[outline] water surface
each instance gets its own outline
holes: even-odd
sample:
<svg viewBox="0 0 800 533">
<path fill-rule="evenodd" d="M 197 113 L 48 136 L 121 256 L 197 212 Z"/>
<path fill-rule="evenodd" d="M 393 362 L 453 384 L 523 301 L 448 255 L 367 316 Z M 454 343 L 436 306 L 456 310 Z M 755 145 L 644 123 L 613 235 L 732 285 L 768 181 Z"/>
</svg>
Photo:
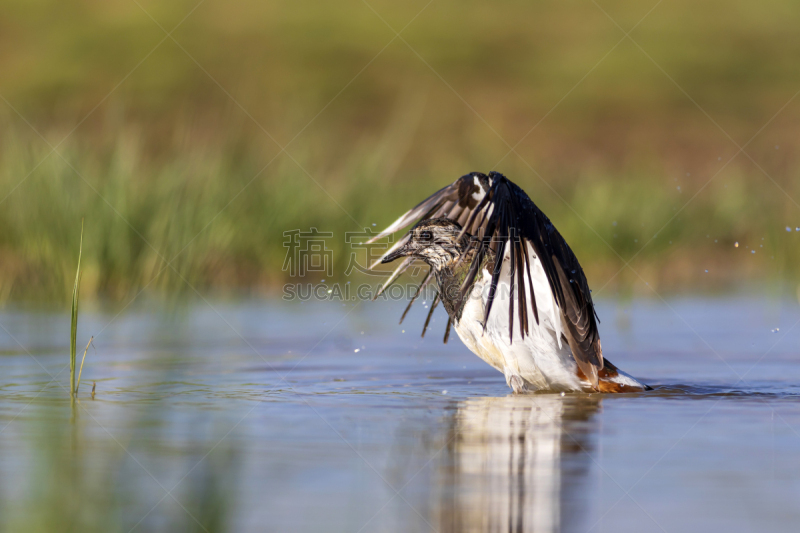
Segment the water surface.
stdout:
<svg viewBox="0 0 800 533">
<path fill-rule="evenodd" d="M 82 317 L 79 340 L 96 333 L 96 351 L 89 350 L 78 402 L 73 408 L 67 398 L 68 315 L 7 310 L 0 315 L 0 367 L 0 524 L 5 530 L 204 531 L 710 531 L 795 531 L 800 519 L 800 310 L 795 302 L 753 297 L 676 299 L 667 302 L 606 300 L 599 303 L 604 352 L 618 366 L 654 386 L 653 392 L 627 395 L 550 394 L 511 396 L 503 376 L 473 356 L 454 335 L 446 346 L 441 343 L 444 315 L 438 315 L 424 340 L 419 337 L 423 317 L 419 311 L 398 326 L 403 303 L 286 303 L 277 301 L 201 302 L 175 314 L 134 308 L 123 313 L 88 311 Z"/>
</svg>

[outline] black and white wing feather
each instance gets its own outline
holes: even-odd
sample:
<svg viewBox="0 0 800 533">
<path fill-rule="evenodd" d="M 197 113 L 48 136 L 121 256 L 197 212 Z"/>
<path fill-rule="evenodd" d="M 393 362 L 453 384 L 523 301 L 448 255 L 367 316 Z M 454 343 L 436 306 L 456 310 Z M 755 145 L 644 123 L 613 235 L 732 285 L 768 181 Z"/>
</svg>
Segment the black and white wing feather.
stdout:
<svg viewBox="0 0 800 533">
<path fill-rule="evenodd" d="M 519 187 L 497 172 L 486 174 L 474 172 L 464 176 L 435 193 L 399 218 L 385 230 L 373 238 L 371 242 L 392 234 L 420 220 L 431 218 L 445 217 L 461 224 L 463 232 L 477 237 L 478 248 L 461 289 L 465 294 L 472 287 L 483 260 L 490 248 L 500 260 L 496 260 L 486 303 L 484 325 L 491 312 L 509 312 L 509 338 L 513 339 L 515 317 L 522 337 L 530 333 L 531 320 L 539 323 L 536 299 L 551 295 L 535 295 L 531 278 L 531 262 L 538 258 L 546 275 L 553 298 L 560 311 L 563 332 L 579 367 L 595 386 L 599 370 L 603 368 L 603 358 L 595 312 L 587 280 L 575 255 L 548 218 Z M 516 290 L 516 298 L 508 298 L 509 310 L 492 309 L 504 262 L 509 262 L 510 288 L 512 295 Z M 385 290 L 411 265 L 411 257 L 403 260 L 380 290 Z M 387 251 L 384 257 L 403 246 L 408 240 L 408 234 Z M 420 291 L 433 279 L 429 274 L 420 286 Z M 529 248 L 536 254 L 532 259 Z M 381 257 L 371 268 L 380 263 Z"/>
</svg>

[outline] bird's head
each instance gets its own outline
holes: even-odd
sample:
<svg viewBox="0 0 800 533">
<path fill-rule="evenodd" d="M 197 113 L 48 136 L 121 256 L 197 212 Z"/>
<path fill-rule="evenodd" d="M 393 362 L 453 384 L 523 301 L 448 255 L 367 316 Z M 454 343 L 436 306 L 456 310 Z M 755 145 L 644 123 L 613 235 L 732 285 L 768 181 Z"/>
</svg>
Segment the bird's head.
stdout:
<svg viewBox="0 0 800 533">
<path fill-rule="evenodd" d="M 423 260 L 435 269 L 439 270 L 451 262 L 459 258 L 467 246 L 469 236 L 465 235 L 459 238 L 462 229 L 459 224 L 446 218 L 436 218 L 421 221 L 412 228 L 409 233 L 409 238 L 406 244 L 383 259 L 381 263 L 388 263 L 400 257 L 412 256 Z"/>
</svg>

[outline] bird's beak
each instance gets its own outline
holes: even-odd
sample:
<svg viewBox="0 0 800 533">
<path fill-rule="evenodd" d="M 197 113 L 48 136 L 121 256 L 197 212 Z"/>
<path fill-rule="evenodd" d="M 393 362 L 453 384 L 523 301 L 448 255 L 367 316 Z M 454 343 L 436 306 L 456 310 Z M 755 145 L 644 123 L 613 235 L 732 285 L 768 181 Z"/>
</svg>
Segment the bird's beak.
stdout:
<svg viewBox="0 0 800 533">
<path fill-rule="evenodd" d="M 394 261 L 394 260 L 411 254 L 412 253 L 410 249 L 409 243 L 407 243 L 397 250 L 388 255 L 381 260 L 381 263 L 384 264 Z"/>
</svg>

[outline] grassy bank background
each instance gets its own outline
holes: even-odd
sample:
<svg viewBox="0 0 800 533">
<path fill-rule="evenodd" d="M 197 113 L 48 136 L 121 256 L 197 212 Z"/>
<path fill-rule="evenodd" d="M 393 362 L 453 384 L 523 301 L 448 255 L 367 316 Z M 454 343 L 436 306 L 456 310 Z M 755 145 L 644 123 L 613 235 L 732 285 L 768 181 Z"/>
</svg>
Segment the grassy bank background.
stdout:
<svg viewBox="0 0 800 533">
<path fill-rule="evenodd" d="M 330 232 L 334 277 L 341 280 L 350 255 L 344 232 L 385 225 L 419 199 L 470 170 L 500 170 L 527 190 L 573 246 L 596 290 L 625 290 L 644 281 L 661 290 L 727 289 L 741 282 L 797 282 L 800 256 L 800 97 L 799 38 L 800 6 L 786 0 L 693 3 L 683 0 L 655 2 L 414 2 L 221 2 L 43 1 L 0 4 L 0 228 L 0 301 L 69 299 L 82 217 L 86 217 L 82 295 L 125 300 L 143 289 L 169 295 L 196 290 L 270 292 L 286 280 L 283 231 L 313 227 Z"/>
</svg>

